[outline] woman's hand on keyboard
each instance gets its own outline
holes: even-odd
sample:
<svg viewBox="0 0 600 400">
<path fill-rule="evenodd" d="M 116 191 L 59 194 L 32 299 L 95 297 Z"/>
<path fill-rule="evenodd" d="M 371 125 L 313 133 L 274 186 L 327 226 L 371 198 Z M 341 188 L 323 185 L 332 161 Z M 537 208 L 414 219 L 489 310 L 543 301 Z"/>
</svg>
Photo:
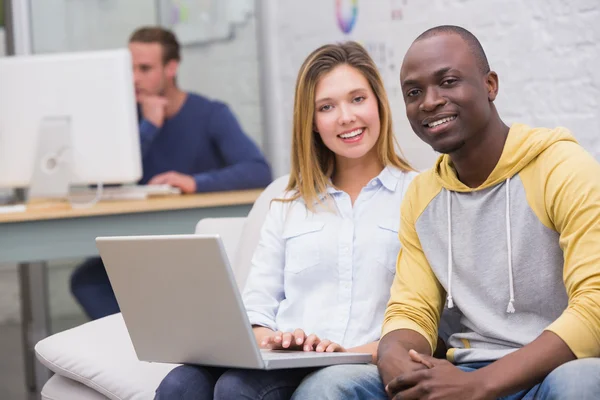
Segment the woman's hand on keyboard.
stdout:
<svg viewBox="0 0 600 400">
<path fill-rule="evenodd" d="M 270 335 L 265 336 L 262 340 L 260 346 L 263 348 L 273 349 L 294 350 L 303 350 L 303 345 L 306 339 L 306 335 L 302 329 L 297 329 L 293 332 L 287 332 L 277 331 Z"/>
<path fill-rule="evenodd" d="M 297 350 L 323 352 L 344 352 L 346 351 L 342 346 L 327 339 L 322 340 L 313 334 L 307 336 L 302 329 L 297 329 L 293 332 L 287 332 L 275 331 L 272 335 L 266 336 L 262 339 L 261 347 L 270 349 L 291 350 Z"/>
<path fill-rule="evenodd" d="M 318 352 L 346 352 L 346 349 L 340 345 L 327 339 L 323 339 L 319 343 L 315 343 L 315 351 Z"/>
</svg>

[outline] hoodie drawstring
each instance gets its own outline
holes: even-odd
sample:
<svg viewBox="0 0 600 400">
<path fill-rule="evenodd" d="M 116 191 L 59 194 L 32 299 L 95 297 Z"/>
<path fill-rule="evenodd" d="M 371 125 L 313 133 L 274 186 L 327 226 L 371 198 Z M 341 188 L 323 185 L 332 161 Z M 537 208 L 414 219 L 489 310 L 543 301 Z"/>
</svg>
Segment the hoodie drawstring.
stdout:
<svg viewBox="0 0 600 400">
<path fill-rule="evenodd" d="M 514 302 L 514 285 L 512 261 L 511 227 L 510 214 L 510 178 L 508 178 L 505 183 L 506 201 L 506 216 L 505 214 L 507 240 L 509 287 L 509 301 L 506 312 L 509 313 L 515 313 Z M 448 237 L 448 279 L 447 302 L 447 306 L 450 310 L 454 305 L 452 294 L 452 273 L 453 269 L 452 254 L 451 215 L 451 191 L 446 190 L 447 197 L 446 201 L 447 205 Z"/>
<path fill-rule="evenodd" d="M 448 190 L 446 190 L 447 198 L 447 214 L 448 236 L 448 283 L 447 300 L 448 308 L 453 308 L 454 306 L 452 294 L 452 270 L 453 266 L 452 257 L 452 249 L 451 214 L 451 192 Z"/>
<path fill-rule="evenodd" d="M 506 312 L 509 313 L 515 313 L 514 302 L 514 282 L 513 278 L 512 257 L 511 233 L 510 208 L 510 178 L 507 178 L 505 186 L 506 190 L 506 230 L 507 238 L 508 260 L 509 287 L 509 301 Z"/>
</svg>

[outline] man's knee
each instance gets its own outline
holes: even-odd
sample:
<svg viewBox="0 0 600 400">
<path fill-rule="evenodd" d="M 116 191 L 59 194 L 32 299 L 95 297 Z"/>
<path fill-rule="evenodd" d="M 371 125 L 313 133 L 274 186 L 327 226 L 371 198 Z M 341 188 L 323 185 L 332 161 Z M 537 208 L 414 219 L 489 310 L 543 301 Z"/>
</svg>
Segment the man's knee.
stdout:
<svg viewBox="0 0 600 400">
<path fill-rule="evenodd" d="M 600 358 L 587 358 L 572 361 L 564 364 L 553 371 L 547 376 L 540 387 L 540 394 L 544 400 L 563 399 L 596 399 L 600 390 Z"/>
<path fill-rule="evenodd" d="M 348 365 L 339 365 L 327 367 L 316 371 L 307 376 L 302 382 L 294 394 L 292 400 L 302 400 L 315 398 L 315 394 L 318 394 L 319 398 L 328 400 L 369 398 L 370 399 L 387 399 L 376 365 L 371 364 L 365 365 L 358 365 L 350 364 Z"/>
</svg>

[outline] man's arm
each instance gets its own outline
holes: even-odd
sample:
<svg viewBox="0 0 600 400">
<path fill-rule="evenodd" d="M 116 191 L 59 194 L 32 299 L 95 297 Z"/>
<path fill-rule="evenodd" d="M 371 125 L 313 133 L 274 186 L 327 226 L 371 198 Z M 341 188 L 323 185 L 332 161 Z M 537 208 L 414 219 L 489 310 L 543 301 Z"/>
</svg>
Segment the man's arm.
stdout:
<svg viewBox="0 0 600 400">
<path fill-rule="evenodd" d="M 424 354 L 431 354 L 431 349 L 427 340 L 420 334 L 414 331 L 405 329 L 399 329 L 391 332 L 387 334 L 380 340 L 378 352 L 378 368 L 384 385 L 386 385 L 395 378 L 407 372 L 427 368 L 421 364 L 412 361 L 408 354 L 408 350 L 413 349 L 418 352 Z"/>
<path fill-rule="evenodd" d="M 161 96 L 146 96 L 141 101 L 138 112 L 140 112 L 143 118 L 139 123 L 141 151 L 142 157 L 147 153 L 164 122 L 167 100 Z"/>
<path fill-rule="evenodd" d="M 257 146 L 243 131 L 235 117 L 227 106 L 223 104 L 216 104 L 209 121 L 209 130 L 212 141 L 227 165 L 223 168 L 194 175 L 197 192 L 203 192 L 259 188 L 266 187 L 271 181 L 271 169 Z"/>
<path fill-rule="evenodd" d="M 563 276 L 569 300 L 568 306 L 561 316 L 535 340 L 521 349 L 478 371 L 494 395 L 499 396 L 538 384 L 553 370 L 566 362 L 579 358 L 600 356 L 600 252 L 597 247 L 600 240 L 600 165 L 576 143 L 567 143 L 548 150 L 540 156 L 537 168 L 524 171 L 521 175 L 524 183 L 534 191 L 532 207 L 543 223 L 560 233 L 560 245 L 564 254 L 564 267 Z"/>
<path fill-rule="evenodd" d="M 480 376 L 478 380 L 484 388 L 489 398 L 499 398 L 534 386 L 542 380 L 557 367 L 576 358 L 565 342 L 552 332 L 545 331 L 535 340 L 521 349 L 504 357 L 489 365 L 472 373 Z"/>
<path fill-rule="evenodd" d="M 160 128 L 156 126 L 146 119 L 142 119 L 139 124 L 141 153 L 142 157 L 147 153 L 150 148 L 152 143 L 159 132 Z"/>
</svg>

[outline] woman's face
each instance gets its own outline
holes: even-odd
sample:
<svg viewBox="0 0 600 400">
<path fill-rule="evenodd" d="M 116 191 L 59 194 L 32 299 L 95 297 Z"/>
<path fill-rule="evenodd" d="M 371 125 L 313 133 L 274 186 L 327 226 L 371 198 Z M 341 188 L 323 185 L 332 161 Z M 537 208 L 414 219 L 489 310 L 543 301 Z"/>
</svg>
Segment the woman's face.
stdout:
<svg viewBox="0 0 600 400">
<path fill-rule="evenodd" d="M 315 94 L 315 110 L 314 125 L 326 147 L 336 154 L 336 158 L 359 159 L 376 152 L 376 145 L 380 132 L 380 122 L 377 99 L 367 80 L 360 71 L 348 65 L 340 65 L 324 75 L 317 84 Z"/>
</svg>

